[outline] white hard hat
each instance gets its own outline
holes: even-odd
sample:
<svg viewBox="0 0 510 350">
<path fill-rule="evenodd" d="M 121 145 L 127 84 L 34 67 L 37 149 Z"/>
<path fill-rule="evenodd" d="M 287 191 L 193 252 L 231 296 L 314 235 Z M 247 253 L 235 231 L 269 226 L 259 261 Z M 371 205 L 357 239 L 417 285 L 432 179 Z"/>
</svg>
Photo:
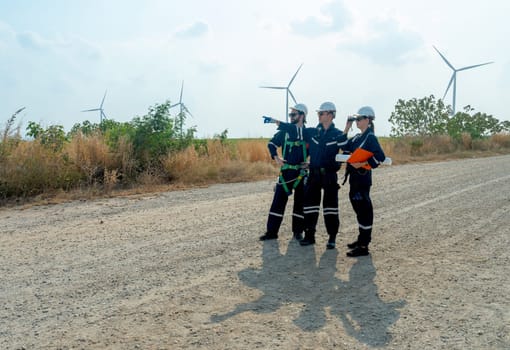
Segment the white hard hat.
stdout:
<svg viewBox="0 0 510 350">
<path fill-rule="evenodd" d="M 331 102 L 326 102 L 322 103 L 317 111 L 318 112 L 325 112 L 323 111 L 331 112 L 336 112 L 336 106 Z"/>
<path fill-rule="evenodd" d="M 306 117 L 308 111 L 306 105 L 302 103 L 298 103 L 294 106 L 289 108 L 296 110 L 305 114 Z"/>
<path fill-rule="evenodd" d="M 358 116 L 364 116 L 369 118 L 370 119 L 375 119 L 375 113 L 372 107 L 368 106 L 364 106 L 360 108 L 357 113 Z"/>
</svg>

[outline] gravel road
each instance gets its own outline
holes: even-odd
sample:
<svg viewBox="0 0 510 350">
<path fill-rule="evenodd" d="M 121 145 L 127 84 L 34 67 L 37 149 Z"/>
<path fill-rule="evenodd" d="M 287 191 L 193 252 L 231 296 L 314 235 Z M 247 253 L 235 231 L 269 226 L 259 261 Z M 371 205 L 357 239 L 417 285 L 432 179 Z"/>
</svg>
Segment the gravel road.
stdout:
<svg viewBox="0 0 510 350">
<path fill-rule="evenodd" d="M 510 349 L 510 156 L 384 167 L 375 170 L 372 198 L 376 211 L 370 257 L 347 258 L 345 244 L 356 238 L 356 221 L 347 197 L 348 187 L 340 189 L 341 228 L 335 250 L 325 250 L 327 237 L 321 217 L 315 246 L 302 247 L 291 238 L 289 205 L 278 241 L 259 242 L 257 237 L 263 233 L 272 194 L 272 181 L 221 185 L 154 195 L 72 202 L 55 205 L 0 209 L 0 349 L 356 349 Z"/>
</svg>

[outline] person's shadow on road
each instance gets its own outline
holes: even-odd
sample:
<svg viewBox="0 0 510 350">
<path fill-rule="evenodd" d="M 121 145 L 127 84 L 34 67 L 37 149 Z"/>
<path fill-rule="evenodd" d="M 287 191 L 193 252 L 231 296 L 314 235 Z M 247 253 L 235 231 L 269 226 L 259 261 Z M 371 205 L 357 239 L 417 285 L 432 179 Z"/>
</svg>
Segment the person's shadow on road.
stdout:
<svg viewBox="0 0 510 350">
<path fill-rule="evenodd" d="M 300 247 L 297 241 L 290 241 L 285 255 L 281 254 L 278 240 L 264 241 L 262 252 L 263 263 L 261 269 L 248 268 L 239 272 L 239 279 L 246 285 L 260 290 L 264 294 L 258 299 L 248 303 L 239 304 L 231 311 L 210 317 L 212 322 L 221 322 L 238 314 L 249 311 L 259 313 L 268 313 L 277 311 L 283 304 L 296 303 L 303 305 L 300 314 L 293 322 L 303 330 L 311 332 L 321 329 L 326 324 L 326 309 L 329 308 L 331 315 L 338 317 L 342 321 L 345 331 L 359 341 L 371 346 L 382 346 L 388 344 L 391 339 L 389 329 L 398 319 L 400 315 L 399 309 L 405 305 L 405 301 L 385 302 L 379 298 L 374 280 L 376 272 L 370 256 L 358 258 L 349 272 L 349 281 L 344 281 L 336 277 L 338 250 L 325 250 L 317 265 L 314 247 Z"/>
</svg>

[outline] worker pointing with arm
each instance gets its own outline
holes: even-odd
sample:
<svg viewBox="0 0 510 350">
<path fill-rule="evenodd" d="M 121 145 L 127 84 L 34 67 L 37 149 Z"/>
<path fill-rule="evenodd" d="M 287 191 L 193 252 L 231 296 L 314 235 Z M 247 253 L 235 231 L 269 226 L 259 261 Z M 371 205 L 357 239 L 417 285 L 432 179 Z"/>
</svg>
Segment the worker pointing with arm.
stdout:
<svg viewBox="0 0 510 350">
<path fill-rule="evenodd" d="M 291 110 L 289 114 L 291 122 L 288 129 L 278 131 L 269 142 L 268 146 L 271 157 L 280 167 L 280 171 L 267 221 L 267 231 L 259 240 L 277 239 L 280 226 L 283 219 L 285 209 L 289 196 L 294 194 L 292 225 L 293 237 L 301 241 L 304 228 L 303 199 L 304 195 L 304 179 L 306 175 L 305 163 L 307 159 L 307 146 L 303 136 L 304 123 L 306 123 L 307 106 L 301 103 L 297 103 Z M 281 147 L 282 157 L 278 156 L 277 149 Z"/>
</svg>

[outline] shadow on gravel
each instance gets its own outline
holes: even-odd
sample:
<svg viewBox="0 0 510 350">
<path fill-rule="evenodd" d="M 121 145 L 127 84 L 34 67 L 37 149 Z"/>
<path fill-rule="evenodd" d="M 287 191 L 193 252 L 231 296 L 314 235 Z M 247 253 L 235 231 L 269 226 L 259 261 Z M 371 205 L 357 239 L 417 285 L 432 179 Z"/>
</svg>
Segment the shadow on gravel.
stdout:
<svg viewBox="0 0 510 350">
<path fill-rule="evenodd" d="M 326 324 L 327 318 L 326 310 L 329 309 L 329 314 L 340 319 L 347 333 L 361 342 L 370 346 L 384 346 L 390 342 L 391 336 L 389 329 L 400 317 L 399 309 L 405 305 L 406 301 L 386 302 L 380 299 L 374 279 L 376 272 L 370 256 L 358 258 L 349 272 L 349 281 L 344 281 L 336 276 L 338 250 L 326 250 L 317 262 L 314 247 L 301 247 L 296 240 L 290 241 L 285 255 L 280 254 L 279 241 L 264 241 L 262 253 L 263 264 L 261 269 L 248 268 L 239 272 L 239 279 L 247 286 L 258 289 L 264 293 L 260 298 L 252 302 L 240 304 L 232 311 L 211 317 L 211 322 L 221 322 L 238 314 L 249 311 L 257 313 L 269 313 L 277 311 L 281 306 L 295 303 L 303 305 L 301 310 L 293 322 L 304 331 L 312 332 L 321 329 Z"/>
</svg>

